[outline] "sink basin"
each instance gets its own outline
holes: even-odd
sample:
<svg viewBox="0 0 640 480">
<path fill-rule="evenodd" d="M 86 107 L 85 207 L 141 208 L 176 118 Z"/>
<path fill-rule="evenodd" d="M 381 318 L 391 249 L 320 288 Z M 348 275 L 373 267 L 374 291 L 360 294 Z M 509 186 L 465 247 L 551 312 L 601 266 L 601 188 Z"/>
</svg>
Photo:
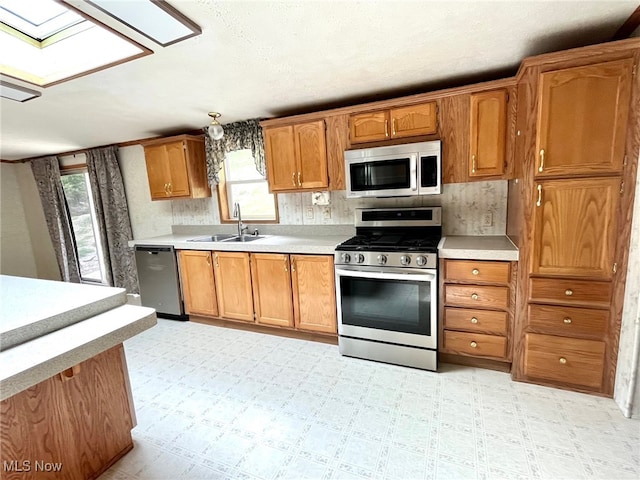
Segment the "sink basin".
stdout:
<svg viewBox="0 0 640 480">
<path fill-rule="evenodd" d="M 186 241 L 193 242 L 216 242 L 225 241 L 237 236 L 234 234 L 213 234 L 215 235 L 204 236 L 190 239 Z"/>
<path fill-rule="evenodd" d="M 254 236 L 256 235 L 243 235 L 239 236 L 232 236 L 232 238 L 228 238 L 222 241 L 229 242 L 248 242 L 256 240 L 265 238 L 265 236 L 260 235 Z"/>
</svg>

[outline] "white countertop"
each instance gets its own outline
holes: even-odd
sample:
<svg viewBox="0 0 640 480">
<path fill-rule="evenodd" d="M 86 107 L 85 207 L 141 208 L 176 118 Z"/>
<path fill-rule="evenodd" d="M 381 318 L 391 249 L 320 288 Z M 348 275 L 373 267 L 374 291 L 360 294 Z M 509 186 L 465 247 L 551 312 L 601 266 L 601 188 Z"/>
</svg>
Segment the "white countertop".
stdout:
<svg viewBox="0 0 640 480">
<path fill-rule="evenodd" d="M 77 284 L 10 276 L 0 275 L 0 292 L 2 299 L 0 306 L 0 350 L 6 349 L 85 319 L 124 304 L 127 300 L 125 289 Z"/>
<path fill-rule="evenodd" d="M 192 242 L 187 240 L 204 236 L 204 234 L 173 234 L 130 241 L 128 246 L 147 245 L 172 246 L 177 249 L 194 250 L 262 252 L 279 253 L 320 254 L 333 254 L 336 246 L 351 237 L 343 235 L 299 236 L 267 235 L 260 239 L 247 242 Z"/>
<path fill-rule="evenodd" d="M 518 249 L 507 236 L 447 236 L 443 237 L 438 247 L 439 257 L 447 259 L 496 260 L 509 261 L 518 261 Z"/>
<path fill-rule="evenodd" d="M 0 276 L 0 296 L 3 306 L 0 310 L 0 324 L 3 330 L 14 336 L 22 325 L 29 333 L 30 339 L 0 352 L 0 401 L 5 399 L 102 352 L 155 325 L 157 321 L 154 308 L 119 304 L 124 290 L 110 288 L 22 278 L 18 277 Z M 34 339 L 34 329 L 41 334 Z M 52 302 L 49 306 L 44 300 Z"/>
</svg>

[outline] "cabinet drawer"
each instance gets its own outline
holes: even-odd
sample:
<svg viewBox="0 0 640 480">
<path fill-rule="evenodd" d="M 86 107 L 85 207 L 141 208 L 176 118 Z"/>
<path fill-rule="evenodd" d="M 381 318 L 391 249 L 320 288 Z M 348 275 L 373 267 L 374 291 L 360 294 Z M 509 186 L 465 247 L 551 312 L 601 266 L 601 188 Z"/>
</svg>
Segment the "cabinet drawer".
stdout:
<svg viewBox="0 0 640 480">
<path fill-rule="evenodd" d="M 444 331 L 444 348 L 451 353 L 506 359 L 506 338 L 501 336 L 488 335 L 484 334 L 448 331 Z"/>
<path fill-rule="evenodd" d="M 509 304 L 509 287 L 465 285 L 450 285 L 445 285 L 445 304 L 453 306 L 478 307 L 483 307 L 499 309 L 507 309 Z"/>
<path fill-rule="evenodd" d="M 546 333 L 561 335 L 576 336 L 585 335 L 602 337 L 605 334 L 609 318 L 609 310 L 599 310 L 571 307 L 530 304 L 528 317 L 530 327 L 542 330 Z"/>
<path fill-rule="evenodd" d="M 608 307 L 610 303 L 612 292 L 612 286 L 611 282 L 605 282 L 578 280 L 570 280 L 547 278 L 531 278 L 531 300 L 542 303 L 550 303 L 571 304 L 600 307 Z"/>
<path fill-rule="evenodd" d="M 445 280 L 499 283 L 508 284 L 510 279 L 510 264 L 506 262 L 466 261 L 457 260 L 447 260 L 445 263 Z"/>
<path fill-rule="evenodd" d="M 444 319 L 444 327 L 447 329 L 464 330 L 474 332 L 482 332 L 502 335 L 506 335 L 507 327 L 508 313 L 499 311 L 452 308 L 445 308 Z"/>
<path fill-rule="evenodd" d="M 524 372 L 527 377 L 593 388 L 597 389 L 601 387 L 603 374 L 605 347 L 604 342 L 589 340 L 577 339 L 537 334 L 527 334 L 525 344 L 525 359 Z"/>
</svg>

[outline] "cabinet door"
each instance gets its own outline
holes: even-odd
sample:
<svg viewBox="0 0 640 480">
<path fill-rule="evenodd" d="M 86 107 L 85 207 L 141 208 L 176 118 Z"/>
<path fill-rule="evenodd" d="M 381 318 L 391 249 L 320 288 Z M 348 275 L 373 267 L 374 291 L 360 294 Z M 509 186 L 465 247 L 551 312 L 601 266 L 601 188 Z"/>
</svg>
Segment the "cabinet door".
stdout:
<svg viewBox="0 0 640 480">
<path fill-rule="evenodd" d="M 594 279 L 610 279 L 612 275 L 613 260 L 617 229 L 616 217 L 621 181 L 620 176 L 610 178 L 597 178 L 545 181 L 537 184 L 538 200 L 535 207 L 533 266 L 532 273 L 537 274 L 560 275 L 587 277 Z"/>
<path fill-rule="evenodd" d="M 215 276 L 219 313 L 220 317 L 254 322 L 249 256 L 246 252 L 214 252 Z"/>
<path fill-rule="evenodd" d="M 169 192 L 168 185 L 170 181 L 170 175 L 167 151 L 164 145 L 153 146 L 145 147 L 145 159 L 150 191 L 152 200 L 161 199 L 169 198 Z"/>
<path fill-rule="evenodd" d="M 291 263 L 295 321 L 296 328 L 327 333 L 337 333 L 334 267 L 333 256 L 291 255 Z"/>
<path fill-rule="evenodd" d="M 293 126 L 286 126 L 284 127 L 269 128 L 264 129 L 265 149 L 269 187 L 271 192 L 296 189 L 298 188 L 297 177 L 297 170 L 294 140 L 294 131 Z"/>
<path fill-rule="evenodd" d="M 389 113 L 387 109 L 382 111 L 370 112 L 366 113 L 351 115 L 349 119 L 350 133 L 350 143 L 358 143 L 385 140 L 390 138 L 389 125 Z"/>
<path fill-rule="evenodd" d="M 180 268 L 180 277 L 181 281 L 186 313 L 191 314 L 198 314 L 210 316 L 218 316 L 218 312 L 212 259 L 212 253 L 208 251 L 193 251 L 183 250 L 179 252 Z"/>
<path fill-rule="evenodd" d="M 327 160 L 326 154 L 325 126 L 324 121 L 319 121 L 294 125 L 295 150 L 298 163 L 298 172 L 296 180 L 299 182 L 298 187 L 308 189 L 328 188 Z"/>
<path fill-rule="evenodd" d="M 596 174 L 606 172 L 618 172 L 622 169 L 630 99 L 633 59 L 626 59 L 610 62 L 544 73 L 541 76 L 541 97 L 539 106 L 536 175 Z"/>
<path fill-rule="evenodd" d="M 251 271 L 256 319 L 256 323 L 289 327 L 294 327 L 291 278 L 289 262 L 289 256 L 285 254 L 251 254 Z"/>
<path fill-rule="evenodd" d="M 505 165 L 506 112 L 507 94 L 506 90 L 498 90 L 470 95 L 470 149 L 468 173 L 470 177 L 494 176 L 503 174 Z"/>
<path fill-rule="evenodd" d="M 392 130 L 391 134 L 392 138 L 400 138 L 421 135 L 427 135 L 436 133 L 437 129 L 436 112 L 436 102 L 429 102 L 427 103 L 391 109 L 390 114 L 391 118 Z"/>
<path fill-rule="evenodd" d="M 166 145 L 168 168 L 170 175 L 169 193 L 171 197 L 182 197 L 190 195 L 189 179 L 187 167 L 184 142 L 180 141 L 170 143 Z"/>
<path fill-rule="evenodd" d="M 31 471 L 3 471 L 2 479 L 22 479 L 62 478 L 72 480 L 95 478 L 108 466 L 112 464 L 133 447 L 131 435 L 132 421 L 132 405 L 129 400 L 128 377 L 124 363 L 124 349 L 120 344 L 59 374 L 53 376 L 1 402 L 1 434 L 0 447 L 5 461 L 16 460 L 21 465 L 24 460 L 31 460 Z M 46 463 L 62 463 L 62 473 L 47 473 L 34 469 L 36 461 Z"/>
</svg>

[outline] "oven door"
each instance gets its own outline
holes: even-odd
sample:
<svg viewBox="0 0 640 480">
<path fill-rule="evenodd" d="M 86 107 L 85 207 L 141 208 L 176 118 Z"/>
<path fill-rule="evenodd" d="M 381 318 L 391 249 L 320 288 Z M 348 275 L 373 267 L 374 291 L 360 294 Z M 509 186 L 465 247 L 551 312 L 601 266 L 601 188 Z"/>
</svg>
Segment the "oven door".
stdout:
<svg viewBox="0 0 640 480">
<path fill-rule="evenodd" d="M 418 193 L 417 152 L 412 154 L 390 155 L 383 155 L 367 158 L 345 158 L 345 172 L 348 198 L 400 196 L 416 195 Z"/>
<path fill-rule="evenodd" d="M 418 270 L 366 267 L 360 267 L 356 269 L 342 266 L 336 268 L 336 281 L 339 335 L 390 343 L 437 349 L 437 274 L 435 270 Z"/>
</svg>

